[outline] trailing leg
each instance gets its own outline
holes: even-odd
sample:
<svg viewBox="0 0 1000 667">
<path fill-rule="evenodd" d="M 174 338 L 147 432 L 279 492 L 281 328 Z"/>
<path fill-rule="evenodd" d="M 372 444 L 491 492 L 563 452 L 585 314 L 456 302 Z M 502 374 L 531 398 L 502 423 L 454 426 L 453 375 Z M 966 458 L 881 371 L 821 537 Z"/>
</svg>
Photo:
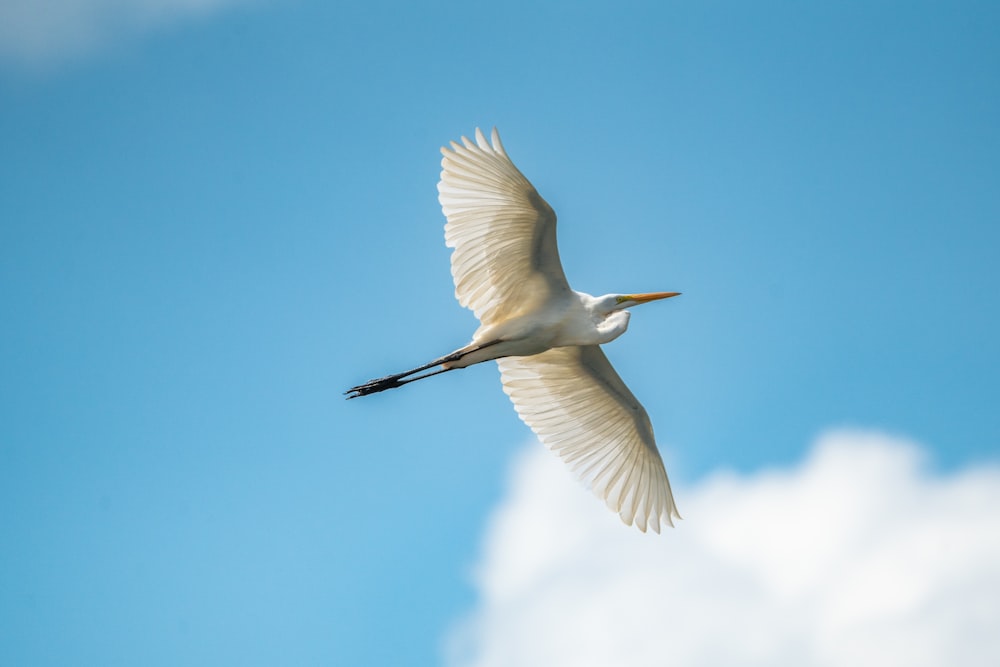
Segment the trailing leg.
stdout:
<svg viewBox="0 0 1000 667">
<path fill-rule="evenodd" d="M 448 364 L 459 360 L 468 355 L 501 342 L 497 340 L 488 343 L 462 348 L 450 354 L 418 367 L 407 371 L 373 379 L 351 388 L 345 392 L 347 399 L 351 399 L 395 388 L 422 379 L 460 368 L 465 366 L 449 366 Z M 435 366 L 444 366 L 438 370 L 420 375 L 415 375 Z"/>
</svg>

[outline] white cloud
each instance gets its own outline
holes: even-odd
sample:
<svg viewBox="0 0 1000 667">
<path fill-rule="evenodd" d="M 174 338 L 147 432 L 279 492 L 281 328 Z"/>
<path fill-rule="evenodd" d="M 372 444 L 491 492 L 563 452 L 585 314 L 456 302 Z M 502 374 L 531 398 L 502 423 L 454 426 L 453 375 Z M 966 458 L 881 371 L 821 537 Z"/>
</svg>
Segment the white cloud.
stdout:
<svg viewBox="0 0 1000 667">
<path fill-rule="evenodd" d="M 577 485 L 558 460 L 537 444 L 526 450 L 514 466 L 507 496 L 491 518 L 474 578 L 479 597 L 476 608 L 456 626 L 447 641 L 452 665 L 467 667 L 575 665 L 684 666 L 1000 665 L 1000 469 L 982 468 L 941 476 L 924 471 L 921 449 L 912 443 L 873 433 L 839 432 L 821 438 L 806 461 L 794 469 L 765 471 L 745 476 L 721 472 L 692 487 L 676 490 L 684 522 L 658 536 L 629 529 Z"/>
<path fill-rule="evenodd" d="M 45 65 L 97 49 L 116 39 L 122 38 L 188 17 L 205 16 L 224 7 L 249 1 L 245 0 L 3 0 L 0 4 L 0 58 L 26 65 Z"/>
</svg>

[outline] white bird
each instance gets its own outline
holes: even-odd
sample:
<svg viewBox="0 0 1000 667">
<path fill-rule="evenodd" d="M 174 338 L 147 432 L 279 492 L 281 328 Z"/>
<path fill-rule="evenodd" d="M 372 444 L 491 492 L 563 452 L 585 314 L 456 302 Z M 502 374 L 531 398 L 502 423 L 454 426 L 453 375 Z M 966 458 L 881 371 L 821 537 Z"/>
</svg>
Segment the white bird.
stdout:
<svg viewBox="0 0 1000 667">
<path fill-rule="evenodd" d="M 632 306 L 678 295 L 674 292 L 612 294 L 596 297 L 570 289 L 556 247 L 556 213 L 508 158 L 495 128 L 489 143 L 477 127 L 475 143 L 466 138 L 442 148 L 442 172 L 438 187 L 440 204 L 447 219 L 445 230 L 446 246 L 453 248 L 451 267 L 457 301 L 474 312 L 480 323 L 470 344 L 415 369 L 372 380 L 345 391 L 349 399 L 368 395 L 444 372 L 496 359 L 504 388 L 519 415 L 545 445 L 561 457 L 626 524 L 659 532 L 661 521 L 673 526 L 672 518 L 680 519 L 647 412 L 620 378 L 600 347 L 626 332 Z M 437 370 L 417 375 L 439 365 Z"/>
</svg>

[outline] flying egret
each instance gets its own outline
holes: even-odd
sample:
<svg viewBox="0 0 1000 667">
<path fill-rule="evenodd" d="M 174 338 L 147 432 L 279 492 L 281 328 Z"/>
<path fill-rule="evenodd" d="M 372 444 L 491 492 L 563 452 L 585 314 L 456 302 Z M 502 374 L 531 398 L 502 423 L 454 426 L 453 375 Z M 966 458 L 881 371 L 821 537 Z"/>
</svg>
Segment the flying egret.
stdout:
<svg viewBox="0 0 1000 667">
<path fill-rule="evenodd" d="M 679 516 L 647 413 L 615 371 L 600 347 L 626 332 L 632 306 L 679 295 L 675 292 L 612 294 L 596 297 L 570 289 L 556 247 L 556 213 L 508 158 L 495 127 L 489 143 L 477 127 L 475 144 L 466 137 L 443 148 L 442 171 L 438 187 L 440 204 L 447 219 L 445 230 L 446 246 L 453 248 L 451 270 L 460 304 L 473 310 L 480 323 L 469 345 L 412 370 L 371 380 L 344 392 L 351 398 L 369 395 L 452 370 L 495 359 L 499 366 L 503 387 L 519 415 L 545 445 L 561 457 L 627 524 L 660 532 L 660 521 L 670 524 Z"/>
</svg>

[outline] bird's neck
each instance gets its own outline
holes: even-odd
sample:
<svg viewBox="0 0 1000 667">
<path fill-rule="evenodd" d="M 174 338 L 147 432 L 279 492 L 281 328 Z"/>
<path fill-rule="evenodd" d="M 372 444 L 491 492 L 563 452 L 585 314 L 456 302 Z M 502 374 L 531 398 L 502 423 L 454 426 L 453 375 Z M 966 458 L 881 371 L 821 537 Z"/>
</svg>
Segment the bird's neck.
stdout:
<svg viewBox="0 0 1000 667">
<path fill-rule="evenodd" d="M 614 295 L 607 295 L 599 297 L 595 297 L 588 294 L 579 293 L 580 298 L 589 314 L 596 343 L 608 343 L 623 334 L 627 329 L 631 313 L 619 306 Z"/>
<path fill-rule="evenodd" d="M 626 310 L 616 310 L 604 315 L 602 319 L 595 324 L 602 344 L 612 341 L 621 335 L 627 330 L 630 318 L 630 313 Z"/>
</svg>

